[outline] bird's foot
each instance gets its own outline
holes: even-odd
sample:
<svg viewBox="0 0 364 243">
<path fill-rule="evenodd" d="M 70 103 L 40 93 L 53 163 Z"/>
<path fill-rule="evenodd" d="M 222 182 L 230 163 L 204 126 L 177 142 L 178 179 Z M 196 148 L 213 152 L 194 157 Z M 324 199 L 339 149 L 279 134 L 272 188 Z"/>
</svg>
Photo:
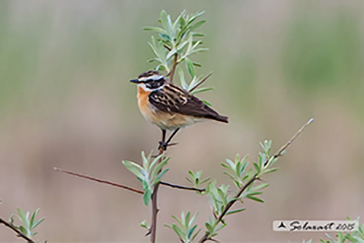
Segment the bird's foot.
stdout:
<svg viewBox="0 0 364 243">
<path fill-rule="evenodd" d="M 158 151 L 159 150 L 166 151 L 167 149 L 167 147 L 173 146 L 178 144 L 176 143 L 170 143 L 166 142 L 162 143 L 162 141 L 159 141 Z"/>
</svg>

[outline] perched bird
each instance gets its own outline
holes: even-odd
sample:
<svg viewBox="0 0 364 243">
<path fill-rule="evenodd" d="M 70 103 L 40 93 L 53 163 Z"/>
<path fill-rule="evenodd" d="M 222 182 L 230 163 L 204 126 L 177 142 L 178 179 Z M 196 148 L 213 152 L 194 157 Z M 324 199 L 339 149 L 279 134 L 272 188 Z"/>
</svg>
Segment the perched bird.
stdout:
<svg viewBox="0 0 364 243">
<path fill-rule="evenodd" d="M 157 71 L 147 71 L 138 76 L 138 78 L 129 81 L 137 84 L 137 96 L 139 108 L 145 119 L 161 128 L 163 135 L 162 141 L 164 141 L 166 130 L 172 130 L 174 131 L 166 142 L 160 142 L 160 146 L 165 150 L 172 138 L 178 131 L 181 127 L 185 127 L 193 124 L 199 121 L 208 120 L 208 119 L 228 123 L 228 117 L 219 115 L 218 113 L 209 107 L 196 97 L 190 94 L 182 88 L 172 83 Z"/>
</svg>

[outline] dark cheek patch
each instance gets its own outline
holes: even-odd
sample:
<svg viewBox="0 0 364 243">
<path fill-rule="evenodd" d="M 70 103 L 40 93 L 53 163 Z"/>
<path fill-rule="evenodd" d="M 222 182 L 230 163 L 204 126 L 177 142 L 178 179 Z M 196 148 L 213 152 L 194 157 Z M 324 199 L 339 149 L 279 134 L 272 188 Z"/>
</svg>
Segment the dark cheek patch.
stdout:
<svg viewBox="0 0 364 243">
<path fill-rule="evenodd" d="M 146 87 L 151 88 L 149 89 L 154 89 L 159 87 L 163 85 L 163 81 L 155 81 L 151 83 L 146 85 Z"/>
</svg>

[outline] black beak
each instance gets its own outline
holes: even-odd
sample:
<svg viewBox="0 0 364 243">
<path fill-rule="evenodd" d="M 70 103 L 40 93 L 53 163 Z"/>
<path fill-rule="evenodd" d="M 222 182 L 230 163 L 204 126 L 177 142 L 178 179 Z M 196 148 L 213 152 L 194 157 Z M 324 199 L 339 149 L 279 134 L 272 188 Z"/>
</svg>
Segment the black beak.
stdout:
<svg viewBox="0 0 364 243">
<path fill-rule="evenodd" d="M 139 83 L 141 82 L 137 79 L 133 79 L 131 80 L 130 81 L 130 82 L 135 83 Z"/>
</svg>

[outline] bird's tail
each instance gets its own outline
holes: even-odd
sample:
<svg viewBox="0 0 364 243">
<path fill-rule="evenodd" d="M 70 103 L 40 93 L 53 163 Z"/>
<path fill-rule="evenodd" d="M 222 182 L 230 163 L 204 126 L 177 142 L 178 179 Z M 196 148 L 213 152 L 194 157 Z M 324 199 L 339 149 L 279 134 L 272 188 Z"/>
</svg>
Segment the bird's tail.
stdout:
<svg viewBox="0 0 364 243">
<path fill-rule="evenodd" d="M 226 123 L 228 123 L 228 117 L 227 116 L 223 116 L 219 115 L 217 116 L 216 116 L 213 118 L 214 120 Z"/>
<path fill-rule="evenodd" d="M 228 123 L 228 117 L 219 115 L 220 114 L 212 115 L 211 114 L 206 116 L 205 117 L 205 118 L 210 119 L 221 122 Z"/>
</svg>

